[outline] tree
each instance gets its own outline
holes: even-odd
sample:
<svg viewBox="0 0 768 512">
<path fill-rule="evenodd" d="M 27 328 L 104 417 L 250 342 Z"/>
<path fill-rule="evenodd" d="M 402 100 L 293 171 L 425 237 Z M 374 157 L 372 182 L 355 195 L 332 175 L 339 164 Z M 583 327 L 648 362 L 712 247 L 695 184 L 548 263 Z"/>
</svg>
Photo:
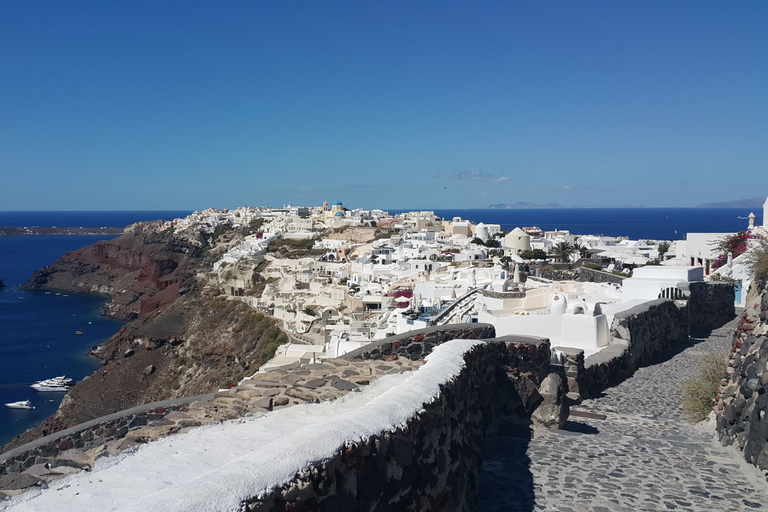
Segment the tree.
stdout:
<svg viewBox="0 0 768 512">
<path fill-rule="evenodd" d="M 553 253 L 560 261 L 565 262 L 569 262 L 570 256 L 576 253 L 576 248 L 572 245 L 567 242 L 559 242 L 553 249 Z"/>
<path fill-rule="evenodd" d="M 520 253 L 520 257 L 527 260 L 543 260 L 547 258 L 546 252 L 541 249 L 535 249 L 533 250 L 527 250 Z"/>
<path fill-rule="evenodd" d="M 578 253 L 582 259 L 586 259 L 589 258 L 590 254 L 591 254 L 588 246 L 586 245 L 581 245 L 577 243 L 578 244 L 574 244 L 574 251 Z"/>
<path fill-rule="evenodd" d="M 669 251 L 670 247 L 670 243 L 668 242 L 660 242 L 657 249 L 658 253 L 658 256 L 659 260 L 663 260 L 664 255 Z"/>
</svg>

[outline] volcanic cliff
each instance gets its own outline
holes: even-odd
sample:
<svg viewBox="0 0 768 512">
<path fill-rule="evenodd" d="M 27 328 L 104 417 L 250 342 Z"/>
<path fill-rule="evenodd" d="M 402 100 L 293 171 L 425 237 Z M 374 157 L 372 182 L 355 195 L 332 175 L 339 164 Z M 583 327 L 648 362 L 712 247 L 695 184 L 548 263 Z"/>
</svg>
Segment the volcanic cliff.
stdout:
<svg viewBox="0 0 768 512">
<path fill-rule="evenodd" d="M 68 253 L 52 265 L 37 271 L 26 286 L 74 292 L 101 293 L 110 297 L 105 310 L 106 315 L 131 321 L 106 342 L 92 350 L 92 354 L 101 360 L 102 367 L 69 391 L 55 415 L 12 441 L 3 449 L 8 449 L 34 439 L 104 415 L 152 401 L 211 392 L 221 387 L 236 383 L 242 376 L 255 372 L 274 352 L 276 346 L 287 341 L 287 337 L 276 325 L 276 321 L 255 311 L 243 303 L 220 297 L 217 286 L 207 286 L 205 273 L 222 252 L 249 234 L 249 230 L 221 229 L 212 234 L 202 229 L 174 233 L 172 229 L 159 231 L 160 222 L 130 225 L 123 236 Z"/>
</svg>

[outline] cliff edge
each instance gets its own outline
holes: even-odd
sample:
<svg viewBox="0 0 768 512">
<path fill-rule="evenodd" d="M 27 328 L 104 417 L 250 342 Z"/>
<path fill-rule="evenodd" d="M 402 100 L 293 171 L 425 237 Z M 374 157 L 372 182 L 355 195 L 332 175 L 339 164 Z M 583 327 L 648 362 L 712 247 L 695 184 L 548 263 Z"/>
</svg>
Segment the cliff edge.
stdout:
<svg viewBox="0 0 768 512">
<path fill-rule="evenodd" d="M 181 235 L 170 230 L 157 232 L 158 223 L 140 223 L 127 227 L 125 235 L 68 253 L 52 265 L 38 271 L 25 286 L 31 288 L 47 288 L 73 292 L 101 293 L 110 296 L 105 315 L 130 321 L 106 342 L 92 350 L 92 354 L 100 359 L 102 367 L 72 388 L 62 402 L 56 414 L 41 424 L 19 436 L 2 449 L 5 450 L 92 419 L 148 402 L 211 392 L 236 382 L 268 360 L 277 345 L 288 341 L 273 319 L 257 312 L 242 303 L 221 297 L 217 287 L 206 286 L 205 272 L 223 251 L 249 234 L 247 230 L 224 230 L 213 237 L 201 231 L 187 229 Z"/>
</svg>

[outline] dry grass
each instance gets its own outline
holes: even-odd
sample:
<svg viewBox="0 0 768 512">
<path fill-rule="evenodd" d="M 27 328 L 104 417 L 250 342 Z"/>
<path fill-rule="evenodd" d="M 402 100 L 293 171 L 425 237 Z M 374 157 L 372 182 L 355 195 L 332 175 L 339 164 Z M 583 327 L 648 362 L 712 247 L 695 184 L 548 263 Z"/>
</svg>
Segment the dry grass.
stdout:
<svg viewBox="0 0 768 512">
<path fill-rule="evenodd" d="M 683 411 L 689 422 L 696 423 L 705 419 L 711 411 L 715 396 L 726 369 L 727 361 L 724 355 L 710 353 L 701 357 L 698 363 L 699 372 L 696 377 L 685 379 L 682 384 L 683 397 L 682 402 Z"/>
</svg>

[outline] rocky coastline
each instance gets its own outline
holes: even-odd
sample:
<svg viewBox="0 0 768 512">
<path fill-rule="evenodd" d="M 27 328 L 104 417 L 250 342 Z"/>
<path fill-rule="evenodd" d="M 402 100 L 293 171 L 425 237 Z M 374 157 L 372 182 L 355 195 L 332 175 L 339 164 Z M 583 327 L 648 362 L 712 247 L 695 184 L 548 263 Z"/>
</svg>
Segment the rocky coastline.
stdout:
<svg viewBox="0 0 768 512">
<path fill-rule="evenodd" d="M 255 372 L 271 355 L 278 344 L 287 342 L 287 337 L 276 325 L 276 321 L 255 311 L 244 304 L 221 297 L 216 286 L 207 286 L 205 271 L 230 246 L 249 234 L 247 230 L 231 230 L 214 240 L 200 230 L 189 229 L 180 234 L 172 230 L 158 231 L 159 221 L 130 225 L 122 236 L 94 244 L 66 254 L 53 264 L 36 272 L 24 288 L 104 294 L 110 298 L 103 312 L 105 316 L 128 321 L 117 333 L 104 343 L 94 348 L 91 353 L 100 360 L 102 368 L 70 389 L 55 415 L 12 440 L 0 452 L 93 419 L 149 402 L 213 392 Z"/>
</svg>

